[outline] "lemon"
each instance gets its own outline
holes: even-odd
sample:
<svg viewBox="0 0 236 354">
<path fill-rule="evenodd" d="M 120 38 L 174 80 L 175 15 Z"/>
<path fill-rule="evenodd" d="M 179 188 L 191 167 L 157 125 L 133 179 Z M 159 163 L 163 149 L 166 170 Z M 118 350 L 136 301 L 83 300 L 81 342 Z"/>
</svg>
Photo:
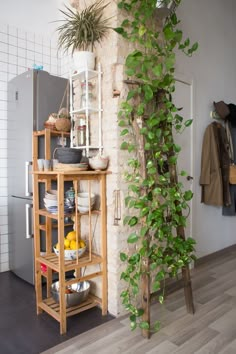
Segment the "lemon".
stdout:
<svg viewBox="0 0 236 354">
<path fill-rule="evenodd" d="M 58 242 L 55 246 L 56 249 L 59 250 L 59 244 Z"/>
<path fill-rule="evenodd" d="M 71 241 L 70 242 L 70 249 L 75 250 L 77 250 L 79 248 L 79 244 L 75 242 L 77 241 L 73 240 Z"/>
<path fill-rule="evenodd" d="M 70 241 L 75 240 L 76 240 L 76 231 L 71 231 L 67 234 L 66 239 Z"/>
<path fill-rule="evenodd" d="M 70 240 L 66 238 L 64 240 L 64 247 L 65 249 L 70 248 Z"/>
<path fill-rule="evenodd" d="M 82 240 L 78 243 L 80 244 L 80 248 L 84 248 L 86 245 L 84 241 Z"/>
<path fill-rule="evenodd" d="M 72 248 L 69 247 L 65 248 L 65 250 L 72 250 L 70 249 Z"/>
</svg>

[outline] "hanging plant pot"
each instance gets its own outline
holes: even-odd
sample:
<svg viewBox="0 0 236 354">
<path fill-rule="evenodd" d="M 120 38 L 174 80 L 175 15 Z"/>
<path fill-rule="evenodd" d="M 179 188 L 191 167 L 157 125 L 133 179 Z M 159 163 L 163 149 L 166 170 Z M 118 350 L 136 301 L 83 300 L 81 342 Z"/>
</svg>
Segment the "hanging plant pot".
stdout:
<svg viewBox="0 0 236 354">
<path fill-rule="evenodd" d="M 70 131 L 71 127 L 71 122 L 69 118 L 58 118 L 55 123 L 55 126 L 58 131 L 62 131 L 66 132 Z"/>
</svg>

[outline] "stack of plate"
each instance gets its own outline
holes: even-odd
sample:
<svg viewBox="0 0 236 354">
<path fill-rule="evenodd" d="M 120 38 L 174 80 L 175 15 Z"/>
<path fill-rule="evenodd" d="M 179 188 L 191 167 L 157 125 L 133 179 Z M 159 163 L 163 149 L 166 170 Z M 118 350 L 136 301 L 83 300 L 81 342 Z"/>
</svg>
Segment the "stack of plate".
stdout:
<svg viewBox="0 0 236 354">
<path fill-rule="evenodd" d="M 58 209 L 57 190 L 50 190 L 45 193 L 45 198 L 42 200 L 44 201 L 44 205 L 47 211 L 53 214 L 57 214 L 58 210 Z M 64 206 L 64 211 L 66 214 L 71 212 L 74 211 L 74 207 L 65 203 Z"/>
</svg>

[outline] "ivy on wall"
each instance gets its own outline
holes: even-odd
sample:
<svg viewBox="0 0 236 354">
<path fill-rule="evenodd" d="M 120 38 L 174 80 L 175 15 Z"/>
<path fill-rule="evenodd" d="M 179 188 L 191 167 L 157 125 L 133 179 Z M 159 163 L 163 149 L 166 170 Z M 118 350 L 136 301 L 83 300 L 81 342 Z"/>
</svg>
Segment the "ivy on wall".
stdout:
<svg viewBox="0 0 236 354">
<path fill-rule="evenodd" d="M 150 322 L 145 315 L 145 304 L 139 300 L 144 283 L 148 297 L 153 292 L 159 292 L 158 301 L 163 304 L 164 298 L 164 290 L 161 285 L 167 277 L 176 277 L 179 271 L 195 259 L 194 252 L 195 241 L 190 237 L 185 237 L 183 230 L 186 225 L 187 212 L 189 208 L 188 203 L 193 197 L 191 190 L 183 190 L 183 185 L 178 182 L 177 168 L 178 156 L 182 148 L 173 141 L 173 129 L 180 133 L 192 124 L 191 118 L 185 121 L 172 101 L 172 94 L 175 90 L 175 70 L 176 50 L 180 50 L 190 57 L 197 49 L 198 43 L 191 45 L 189 38 L 184 39 L 182 31 L 178 27 L 179 21 L 175 12 L 169 16 L 158 31 L 156 23 L 158 12 L 156 5 L 156 0 L 122 0 L 117 4 L 125 18 L 119 27 L 115 29 L 123 38 L 133 44 L 134 50 L 127 55 L 125 65 L 126 74 L 128 78 L 126 82 L 129 88 L 126 100 L 122 102 L 119 114 L 119 124 L 123 141 L 120 148 L 129 152 L 128 167 L 125 177 L 128 184 L 128 194 L 125 198 L 125 202 L 128 212 L 123 221 L 130 229 L 127 239 L 129 250 L 120 254 L 120 259 L 126 266 L 120 277 L 126 282 L 126 287 L 121 294 L 123 304 L 130 313 L 131 330 L 137 327 L 150 331 Z M 154 325 L 155 330 L 159 330 L 160 324 L 158 320 Z M 181 176 L 187 175 L 186 171 L 180 171 Z M 149 280 L 152 279 L 152 285 L 149 289 Z"/>
</svg>

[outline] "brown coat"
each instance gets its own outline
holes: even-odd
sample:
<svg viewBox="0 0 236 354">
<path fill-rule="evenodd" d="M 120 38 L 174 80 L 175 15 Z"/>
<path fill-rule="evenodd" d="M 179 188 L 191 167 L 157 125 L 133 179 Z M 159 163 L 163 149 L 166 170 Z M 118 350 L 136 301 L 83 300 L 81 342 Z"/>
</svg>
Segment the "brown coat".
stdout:
<svg viewBox="0 0 236 354">
<path fill-rule="evenodd" d="M 202 187 L 202 193 L 201 202 L 209 205 L 220 206 L 226 205 L 230 205 L 229 180 L 229 169 L 230 161 L 228 151 L 228 145 L 226 135 L 224 129 L 220 123 L 212 122 L 206 129 L 203 140 L 202 149 L 201 169 L 200 184 Z"/>
</svg>

